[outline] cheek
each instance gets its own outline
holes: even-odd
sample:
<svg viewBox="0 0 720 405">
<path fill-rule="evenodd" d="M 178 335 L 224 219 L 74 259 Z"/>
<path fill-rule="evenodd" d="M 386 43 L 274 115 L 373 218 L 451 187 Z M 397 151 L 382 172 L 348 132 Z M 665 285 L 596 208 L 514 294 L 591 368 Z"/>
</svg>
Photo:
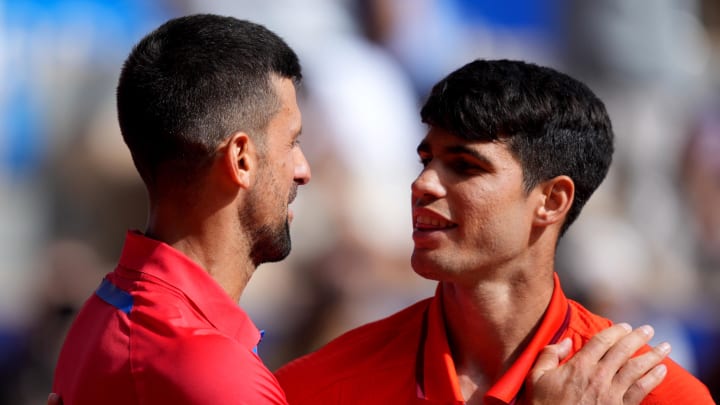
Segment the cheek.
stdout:
<svg viewBox="0 0 720 405">
<path fill-rule="evenodd" d="M 270 176 L 272 177 L 273 189 L 267 191 L 274 192 L 279 186 L 292 180 L 293 174 L 293 164 L 292 159 L 286 155 L 284 156 L 276 156 L 274 159 L 270 168 L 271 171 Z"/>
<path fill-rule="evenodd" d="M 489 192 L 485 194 L 479 194 L 463 199 L 459 206 L 462 211 L 462 237 L 472 243 L 494 244 L 504 240 L 507 241 L 518 238 L 524 238 L 529 231 L 531 219 L 528 213 L 528 208 L 521 199 L 509 198 L 498 198 L 498 193 Z"/>
<path fill-rule="evenodd" d="M 293 154 L 291 153 L 286 155 L 284 161 L 283 159 L 282 165 L 280 169 L 283 174 L 283 177 L 292 181 L 294 177 L 294 173 L 296 165 L 296 160 Z"/>
<path fill-rule="evenodd" d="M 470 245 L 475 245 L 479 243 L 487 243 L 487 240 L 492 238 L 495 226 L 493 222 L 497 220 L 497 204 L 479 195 L 475 196 L 467 196 L 458 200 L 455 206 L 458 215 L 453 215 L 459 224 L 460 238 L 460 243 L 464 243 Z"/>
<path fill-rule="evenodd" d="M 459 193 L 456 202 L 456 206 L 461 212 L 462 222 L 475 226 L 491 223 L 493 218 L 506 203 L 498 199 L 498 194 L 492 190 L 487 190 L 478 186 L 468 188 L 465 193 Z"/>
</svg>

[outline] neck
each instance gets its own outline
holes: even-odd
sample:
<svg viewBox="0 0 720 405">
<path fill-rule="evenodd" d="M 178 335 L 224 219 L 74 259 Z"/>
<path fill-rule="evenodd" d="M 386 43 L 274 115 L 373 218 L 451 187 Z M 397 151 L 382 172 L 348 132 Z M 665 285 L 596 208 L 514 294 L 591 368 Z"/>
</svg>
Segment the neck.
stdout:
<svg viewBox="0 0 720 405">
<path fill-rule="evenodd" d="M 187 209 L 178 208 L 177 203 L 164 206 L 160 204 L 151 208 L 145 233 L 149 237 L 166 243 L 184 254 L 204 269 L 228 294 L 235 302 L 239 301 L 243 291 L 255 269 L 254 265 L 249 258 L 249 244 L 240 231 L 240 226 L 235 224 L 236 220 L 227 210 L 218 210 L 200 215 L 189 215 L 188 213 L 197 213 L 199 208 Z"/>
<path fill-rule="evenodd" d="M 552 271 L 542 272 L 520 273 L 510 279 L 481 281 L 470 286 L 447 282 L 441 283 L 443 308 L 449 342 L 461 387 L 466 398 L 477 397 L 482 394 L 507 371 L 527 345 L 538 326 L 549 303 L 553 289 Z M 482 344 L 477 343 L 482 338 Z"/>
</svg>

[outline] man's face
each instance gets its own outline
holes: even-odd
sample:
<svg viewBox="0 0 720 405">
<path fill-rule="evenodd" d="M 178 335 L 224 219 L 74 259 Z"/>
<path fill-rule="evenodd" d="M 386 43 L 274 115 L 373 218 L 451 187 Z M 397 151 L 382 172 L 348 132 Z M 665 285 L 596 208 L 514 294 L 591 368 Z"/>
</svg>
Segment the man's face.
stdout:
<svg viewBox="0 0 720 405">
<path fill-rule="evenodd" d="M 296 195 L 298 186 L 309 182 L 311 175 L 309 165 L 299 145 L 298 138 L 302 125 L 301 115 L 297 103 L 294 83 L 289 79 L 275 77 L 273 81 L 280 101 L 280 108 L 270 122 L 266 130 L 264 151 L 259 154 L 259 173 L 246 206 L 241 209 L 253 219 L 245 225 L 251 234 L 251 257 L 256 265 L 266 262 L 280 261 L 290 253 L 291 245 L 289 227 L 293 214 L 289 207 Z"/>
<path fill-rule="evenodd" d="M 469 142 L 433 126 L 418 147 L 418 154 L 423 165 L 423 169 L 412 185 L 413 242 L 414 246 L 411 262 L 414 269 L 419 275 L 430 279 L 473 283 L 483 279 L 492 279 L 494 273 L 511 271 L 527 254 L 534 209 L 523 187 L 522 167 L 503 142 Z M 530 193 L 538 192 L 537 188 Z"/>
</svg>

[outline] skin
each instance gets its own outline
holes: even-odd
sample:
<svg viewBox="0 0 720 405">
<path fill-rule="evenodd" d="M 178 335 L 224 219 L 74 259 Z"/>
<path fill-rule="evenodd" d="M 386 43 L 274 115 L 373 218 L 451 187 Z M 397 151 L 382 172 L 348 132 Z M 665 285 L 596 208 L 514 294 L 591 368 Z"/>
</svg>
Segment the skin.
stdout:
<svg viewBox="0 0 720 405">
<path fill-rule="evenodd" d="M 264 144 L 258 144 L 248 133 L 240 131 L 231 135 L 219 146 L 214 160 L 200 181 L 189 186 L 163 182 L 157 189 L 149 190 L 150 206 L 146 235 L 166 243 L 183 253 L 206 270 L 234 300 L 238 301 L 250 278 L 259 264 L 284 259 L 290 252 L 289 225 L 294 215 L 288 205 L 295 199 L 298 186 L 307 184 L 311 178 L 311 170 L 298 141 L 302 126 L 302 117 L 298 107 L 294 83 L 290 79 L 273 76 L 272 81 L 280 106 L 263 132 Z M 56 393 L 50 393 L 47 401 L 48 405 L 62 405 L 62 400 Z M 161 173 L 160 178 L 164 175 L 172 179 L 172 173 Z"/>
<path fill-rule="evenodd" d="M 243 229 L 250 233 L 251 247 L 251 258 L 256 265 L 266 262 L 280 261 L 289 255 L 291 246 L 289 226 L 294 214 L 287 207 L 295 199 L 299 185 L 306 184 L 310 178 L 310 167 L 299 145 L 299 138 L 302 128 L 301 113 L 297 106 L 295 88 L 288 79 L 284 79 L 279 86 L 278 92 L 281 103 L 280 109 L 267 128 L 268 137 L 260 163 L 260 173 L 257 180 L 258 187 L 253 187 L 247 206 L 239 208 L 238 215 L 243 223 Z M 294 182 L 287 182 L 290 177 Z M 231 160 L 227 165 L 233 165 Z M 275 215 L 282 212 L 285 215 Z"/>
<path fill-rule="evenodd" d="M 421 276 L 440 281 L 449 341 L 462 392 L 468 404 L 480 404 L 486 391 L 514 362 L 535 329 L 549 303 L 553 288 L 554 254 L 559 232 L 574 195 L 574 183 L 566 176 L 559 176 L 539 184 L 528 192 L 524 189 L 521 165 L 503 142 L 469 142 L 432 126 L 417 151 L 424 168 L 412 185 L 413 233 L 414 248 L 411 262 L 414 270 Z M 583 364 L 591 364 L 599 349 L 592 348 L 579 357 Z M 477 345 L 475 336 L 484 336 L 484 345 Z M 623 351 L 626 361 L 633 352 Z M 621 366 L 613 364 L 617 371 Z"/>
<path fill-rule="evenodd" d="M 413 267 L 418 274 L 442 282 L 444 311 L 450 332 L 450 342 L 453 347 L 462 387 L 468 397 L 478 390 L 483 393 L 515 360 L 514 355 L 548 305 L 553 287 L 552 273 L 553 257 L 546 253 L 551 241 L 551 234 L 533 225 L 537 211 L 546 200 L 543 187 L 536 187 L 528 194 L 524 191 L 521 166 L 503 143 L 479 142 L 471 143 L 433 127 L 417 149 L 425 167 L 412 185 L 414 232 Z M 478 346 L 470 336 L 485 336 L 489 344 Z"/>
<path fill-rule="evenodd" d="M 146 235 L 165 242 L 182 252 L 205 269 L 235 301 L 239 299 L 252 274 L 260 263 L 281 260 L 289 253 L 289 238 L 288 227 L 293 215 L 288 206 L 295 196 L 299 185 L 307 184 L 311 177 L 310 167 L 298 143 L 298 137 L 301 131 L 302 119 L 297 103 L 294 84 L 290 79 L 274 77 L 272 81 L 280 101 L 280 107 L 265 130 L 265 144 L 263 148 L 243 131 L 234 133 L 218 148 L 217 156 L 201 181 L 191 187 L 166 187 L 162 193 L 151 193 L 151 203 Z"/>
<path fill-rule="evenodd" d="M 470 145 L 445 132 L 433 128 L 418 149 L 425 168 L 412 185 L 415 247 L 411 265 L 420 275 L 443 282 L 445 314 L 462 389 L 469 404 L 479 403 L 488 385 L 512 363 L 516 352 L 549 302 L 552 282 L 553 251 L 558 229 L 572 198 L 572 182 L 563 177 L 540 185 L 527 194 L 522 188 L 519 164 L 501 143 Z M 288 227 L 293 215 L 288 206 L 294 198 L 298 187 L 310 181 L 310 168 L 297 141 L 301 128 L 301 118 L 291 80 L 274 78 L 282 106 L 267 128 L 265 148 L 259 148 L 245 132 L 234 133 L 218 150 L 218 156 L 196 194 L 190 195 L 178 190 L 152 196 L 147 234 L 170 244 L 203 266 L 234 299 L 238 299 L 259 262 L 281 260 L 289 251 Z M 559 365 L 569 352 L 568 341 L 546 347 L 527 379 L 531 404 L 638 404 L 664 377 L 664 366 L 657 364 L 669 353 L 669 346 L 660 346 L 629 361 L 632 354 L 653 336 L 642 327 L 632 331 L 620 324 L 601 332 L 567 362 Z M 487 335 L 492 344 L 478 349 L 470 336 Z M 47 405 L 62 405 L 60 397 L 51 392 Z"/>
<path fill-rule="evenodd" d="M 661 343 L 646 353 L 630 358 L 633 354 L 650 340 L 655 332 L 648 324 L 632 331 L 629 325 L 621 323 L 599 332 L 577 353 L 565 363 L 558 367 L 559 361 L 567 356 L 571 347 L 570 339 L 565 339 L 557 344 L 548 346 L 539 355 L 535 365 L 527 377 L 526 386 L 528 393 L 525 403 L 537 405 L 546 404 L 569 405 L 611 404 L 639 404 L 663 380 L 667 373 L 666 367 L 659 362 L 670 353 L 671 347 L 666 343 Z"/>
<path fill-rule="evenodd" d="M 417 273 L 433 280 L 448 281 L 470 288 L 481 286 L 485 282 L 524 276 L 516 264 L 520 261 L 536 261 L 531 255 L 542 252 L 526 250 L 530 238 L 533 204 L 539 204 L 537 188 L 529 198 L 523 190 L 521 168 L 502 143 L 468 143 L 444 131 L 432 128 L 418 148 L 418 154 L 425 167 L 412 185 L 413 220 L 416 225 L 413 235 L 414 247 L 411 263 Z M 439 220 L 439 224 L 427 223 Z M 543 260 L 553 260 L 549 256 Z"/>
</svg>

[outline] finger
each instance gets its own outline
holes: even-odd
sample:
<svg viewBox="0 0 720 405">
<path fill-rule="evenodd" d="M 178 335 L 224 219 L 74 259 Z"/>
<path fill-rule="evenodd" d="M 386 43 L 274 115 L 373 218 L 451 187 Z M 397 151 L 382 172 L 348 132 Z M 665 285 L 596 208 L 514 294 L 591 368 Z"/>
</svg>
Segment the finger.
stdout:
<svg viewBox="0 0 720 405">
<path fill-rule="evenodd" d="M 645 353 L 629 360 L 616 374 L 614 383 L 623 388 L 629 388 L 638 380 L 655 367 L 659 365 L 662 360 L 667 357 L 671 350 L 671 345 L 665 341 Z"/>
<path fill-rule="evenodd" d="M 47 404 L 48 405 L 62 405 L 62 401 L 60 397 L 55 393 L 51 393 L 48 395 Z"/>
<path fill-rule="evenodd" d="M 611 347 L 601 361 L 601 366 L 607 368 L 609 372 L 613 375 L 624 366 L 633 355 L 639 350 L 644 347 L 647 342 L 654 336 L 654 329 L 648 325 L 644 325 L 634 330 L 630 333 L 623 337 Z"/>
<path fill-rule="evenodd" d="M 533 368 L 529 374 L 531 381 L 535 382 L 547 372 L 557 368 L 561 360 L 562 360 L 569 355 L 572 345 L 570 338 L 566 338 L 556 344 L 546 346 L 539 355 Z"/>
<path fill-rule="evenodd" d="M 594 365 L 599 362 L 612 346 L 619 340 L 630 333 L 632 329 L 630 325 L 626 323 L 620 323 L 612 326 L 601 331 L 594 336 L 571 358 L 569 362 L 573 362 Z"/>
<path fill-rule="evenodd" d="M 637 405 L 655 388 L 661 383 L 667 374 L 667 369 L 665 365 L 661 364 L 656 366 L 649 372 L 633 384 L 626 393 L 623 399 L 623 405 Z"/>
</svg>

